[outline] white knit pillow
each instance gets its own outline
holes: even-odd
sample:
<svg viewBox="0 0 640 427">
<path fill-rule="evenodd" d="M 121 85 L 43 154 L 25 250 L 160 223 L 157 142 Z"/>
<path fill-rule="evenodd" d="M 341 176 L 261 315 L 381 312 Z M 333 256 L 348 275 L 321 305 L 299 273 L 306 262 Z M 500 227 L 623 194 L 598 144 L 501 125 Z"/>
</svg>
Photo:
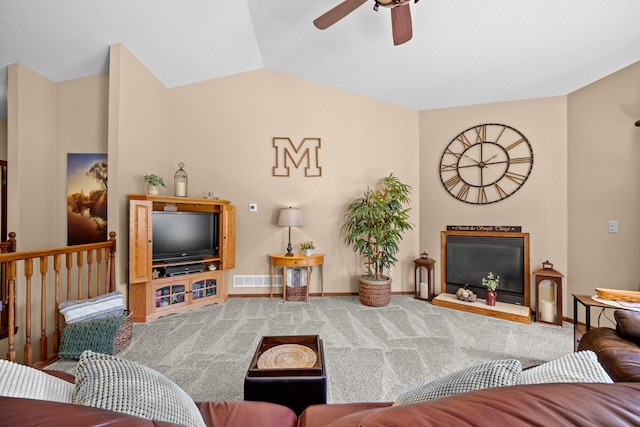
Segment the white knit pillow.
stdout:
<svg viewBox="0 0 640 427">
<path fill-rule="evenodd" d="M 156 421 L 165 421 L 187 426 L 205 427 L 205 423 L 195 403 L 181 388 L 157 371 L 137 363 L 109 355 L 97 353 L 87 350 L 80 356 L 76 370 L 76 385 L 72 403 L 110 410 Z"/>
<path fill-rule="evenodd" d="M 67 403 L 71 403 L 74 390 L 74 384 L 48 374 L 34 368 L 5 360 L 0 360 L 0 394 L 1 396 L 53 401 Z"/>
<path fill-rule="evenodd" d="M 488 362 L 476 365 L 430 382 L 401 394 L 396 400 L 393 405 L 395 406 L 419 402 L 434 399 L 485 388 L 507 386 L 515 385 L 519 382 L 522 369 L 520 361 L 515 359 L 507 359 Z"/>
<path fill-rule="evenodd" d="M 521 384 L 553 383 L 578 382 L 609 383 L 613 383 L 613 381 L 599 362 L 595 353 L 590 350 L 586 350 L 567 355 L 562 357 L 529 369 L 524 370 L 521 377 Z"/>
</svg>

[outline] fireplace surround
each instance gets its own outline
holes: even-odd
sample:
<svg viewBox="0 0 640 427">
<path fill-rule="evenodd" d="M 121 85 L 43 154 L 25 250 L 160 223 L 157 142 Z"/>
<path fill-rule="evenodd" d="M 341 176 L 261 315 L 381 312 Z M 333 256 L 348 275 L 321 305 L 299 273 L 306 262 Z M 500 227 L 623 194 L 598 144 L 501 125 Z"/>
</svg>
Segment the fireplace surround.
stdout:
<svg viewBox="0 0 640 427">
<path fill-rule="evenodd" d="M 497 301 L 529 307 L 530 301 L 529 233 L 517 232 L 467 231 L 454 231 L 449 230 L 441 232 L 441 273 L 442 293 L 455 294 L 460 287 L 466 286 L 481 298 L 485 299 L 486 289 L 481 283 L 481 279 L 487 275 L 490 271 L 500 276 L 500 283 L 497 292 Z"/>
</svg>

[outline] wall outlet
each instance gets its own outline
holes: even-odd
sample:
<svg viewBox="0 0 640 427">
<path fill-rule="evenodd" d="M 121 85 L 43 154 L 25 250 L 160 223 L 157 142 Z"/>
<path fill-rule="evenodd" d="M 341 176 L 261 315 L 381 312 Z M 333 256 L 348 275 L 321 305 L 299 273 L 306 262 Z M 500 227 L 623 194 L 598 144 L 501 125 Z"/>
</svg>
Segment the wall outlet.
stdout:
<svg viewBox="0 0 640 427">
<path fill-rule="evenodd" d="M 258 209 L 257 204 L 251 203 L 248 207 L 249 212 L 257 212 Z"/>
<path fill-rule="evenodd" d="M 608 232 L 611 233 L 618 233 L 618 221 L 612 220 L 611 219 L 608 223 Z"/>
</svg>

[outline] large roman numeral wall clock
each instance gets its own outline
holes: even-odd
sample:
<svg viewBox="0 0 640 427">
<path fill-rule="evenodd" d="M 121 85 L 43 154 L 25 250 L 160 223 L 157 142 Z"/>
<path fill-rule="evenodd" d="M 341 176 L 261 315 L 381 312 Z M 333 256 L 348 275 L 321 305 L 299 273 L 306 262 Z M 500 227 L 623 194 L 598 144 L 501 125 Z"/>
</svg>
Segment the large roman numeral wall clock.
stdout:
<svg viewBox="0 0 640 427">
<path fill-rule="evenodd" d="M 519 130 L 507 125 L 490 123 L 474 126 L 459 133 L 448 145 L 442 155 L 440 163 L 440 179 L 447 192 L 462 202 L 481 205 L 498 202 L 507 198 L 520 189 L 528 179 L 533 166 L 533 151 L 529 141 Z"/>
</svg>

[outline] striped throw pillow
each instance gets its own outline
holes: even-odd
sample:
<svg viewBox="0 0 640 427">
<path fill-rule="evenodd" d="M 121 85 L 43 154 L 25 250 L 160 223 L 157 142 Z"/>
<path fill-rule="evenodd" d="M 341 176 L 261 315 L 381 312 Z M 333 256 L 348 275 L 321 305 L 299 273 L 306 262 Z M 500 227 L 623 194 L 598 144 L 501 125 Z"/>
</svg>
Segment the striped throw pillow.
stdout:
<svg viewBox="0 0 640 427">
<path fill-rule="evenodd" d="M 80 322 L 114 316 L 124 315 L 123 295 L 121 291 L 114 291 L 94 298 L 79 300 L 71 300 L 64 302 L 59 305 L 59 311 L 65 317 L 65 321 L 68 325 L 75 322 Z"/>
</svg>

